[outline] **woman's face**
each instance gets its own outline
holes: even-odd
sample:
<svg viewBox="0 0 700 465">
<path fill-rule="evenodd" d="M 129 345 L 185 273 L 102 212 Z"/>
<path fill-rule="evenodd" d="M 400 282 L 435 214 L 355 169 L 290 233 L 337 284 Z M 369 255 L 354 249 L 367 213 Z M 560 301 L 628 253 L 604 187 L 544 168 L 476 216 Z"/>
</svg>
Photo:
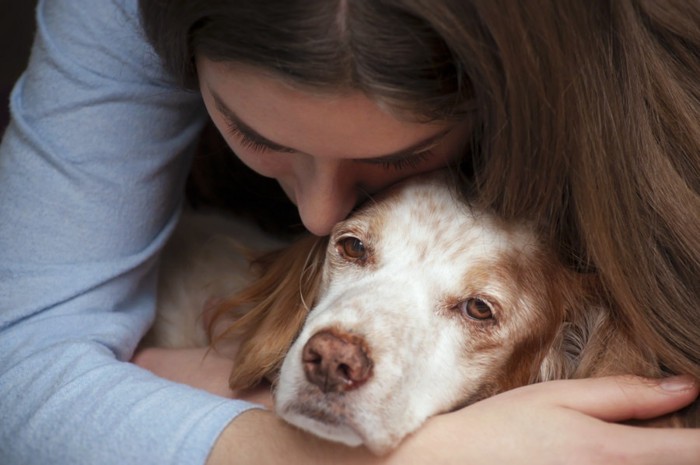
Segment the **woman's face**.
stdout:
<svg viewBox="0 0 700 465">
<path fill-rule="evenodd" d="M 197 63 L 201 92 L 211 118 L 232 149 L 247 166 L 262 175 L 276 179 L 298 209 L 305 228 L 317 235 L 327 235 L 334 224 L 346 217 L 353 208 L 372 194 L 404 178 L 443 167 L 460 155 L 469 136 L 470 123 L 466 122 L 415 123 L 397 119 L 361 93 L 323 95 L 304 92 L 253 67 L 199 58 Z"/>
</svg>

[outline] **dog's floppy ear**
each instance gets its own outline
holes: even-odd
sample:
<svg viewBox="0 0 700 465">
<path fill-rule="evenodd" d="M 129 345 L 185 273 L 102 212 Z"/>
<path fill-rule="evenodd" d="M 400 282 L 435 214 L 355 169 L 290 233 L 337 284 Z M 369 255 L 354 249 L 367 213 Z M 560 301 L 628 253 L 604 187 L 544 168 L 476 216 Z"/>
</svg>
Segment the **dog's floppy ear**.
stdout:
<svg viewBox="0 0 700 465">
<path fill-rule="evenodd" d="M 565 305 L 564 319 L 551 347 L 542 362 L 537 381 L 623 374 L 633 374 L 652 377 L 661 375 L 656 357 L 631 336 L 630 332 L 621 319 L 606 305 L 596 275 L 577 275 L 575 283 L 567 288 L 571 290 L 563 301 Z"/>
<path fill-rule="evenodd" d="M 259 275 L 250 285 L 234 295 L 218 302 L 208 328 L 214 347 L 218 341 L 228 338 L 235 338 L 239 343 L 234 359 L 234 366 L 229 381 L 232 390 L 243 390 L 253 387 L 265 379 L 275 378 L 285 355 L 303 325 L 309 309 L 314 303 L 318 291 L 325 252 L 326 239 L 305 235 L 286 248 L 265 255 L 254 262 Z M 232 318 L 233 322 L 221 334 L 211 335 L 218 320 Z"/>
<path fill-rule="evenodd" d="M 546 381 L 558 379 L 566 379 L 586 376 L 581 374 L 582 366 L 586 360 L 586 365 L 591 364 L 591 354 L 601 352 L 610 331 L 602 329 L 611 323 L 606 312 L 602 307 L 592 307 L 569 314 L 557 333 L 551 347 L 542 362 L 536 381 Z"/>
<path fill-rule="evenodd" d="M 557 273 L 553 290 L 556 294 L 556 300 L 561 307 L 559 313 L 563 318 L 558 330 L 554 334 L 554 338 L 550 347 L 543 359 L 534 382 L 581 377 L 582 364 L 590 365 L 592 354 L 601 352 L 610 333 L 612 323 L 606 308 L 600 302 L 596 275 L 586 275 L 563 269 Z"/>
<path fill-rule="evenodd" d="M 590 293 L 591 287 L 584 284 L 584 293 L 575 301 L 569 301 L 565 313 L 565 319 L 541 365 L 535 382 L 558 379 L 581 378 L 628 374 L 656 378 L 664 375 L 658 360 L 654 353 L 642 343 L 635 339 L 619 317 Z M 626 422 L 632 424 L 659 427 L 700 427 L 700 399 L 696 401 L 682 410 L 649 420 L 637 420 Z"/>
</svg>

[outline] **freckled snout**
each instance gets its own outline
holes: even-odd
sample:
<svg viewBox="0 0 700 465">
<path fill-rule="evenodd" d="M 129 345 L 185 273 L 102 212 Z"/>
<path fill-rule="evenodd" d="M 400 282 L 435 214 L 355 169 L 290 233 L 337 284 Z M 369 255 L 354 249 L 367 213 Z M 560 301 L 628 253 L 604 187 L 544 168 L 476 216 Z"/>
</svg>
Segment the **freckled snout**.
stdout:
<svg viewBox="0 0 700 465">
<path fill-rule="evenodd" d="M 361 336 L 347 333 L 336 330 L 322 330 L 313 335 L 304 346 L 302 353 L 302 363 L 307 380 L 317 386 L 325 393 L 334 392 L 338 393 L 352 390 L 358 387 L 372 377 L 373 362 L 369 355 L 366 342 Z"/>
</svg>

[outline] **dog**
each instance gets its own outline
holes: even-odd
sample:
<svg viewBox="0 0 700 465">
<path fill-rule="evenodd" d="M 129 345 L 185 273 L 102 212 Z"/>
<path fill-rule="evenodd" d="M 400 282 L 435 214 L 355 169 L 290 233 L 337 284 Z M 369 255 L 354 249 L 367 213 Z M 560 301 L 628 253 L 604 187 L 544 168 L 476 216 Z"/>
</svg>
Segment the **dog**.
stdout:
<svg viewBox="0 0 700 465">
<path fill-rule="evenodd" d="M 151 344 L 175 347 L 228 343 L 234 366 L 230 381 L 232 389 L 248 389 L 267 379 L 272 381 L 276 414 L 288 422 L 317 436 L 351 446 L 364 445 L 377 455 L 386 454 L 433 415 L 448 412 L 509 389 L 541 381 L 626 373 L 660 375 L 655 358 L 626 333 L 596 297 L 595 277 L 567 268 L 527 223 L 507 223 L 491 213 L 473 208 L 461 197 L 447 172 L 436 172 L 396 184 L 335 226 L 328 238 L 303 237 L 290 244 L 281 243 L 245 223 L 204 216 L 186 218 L 165 252 L 159 299 L 158 318 L 150 336 Z M 273 251 L 254 262 L 232 236 L 260 251 Z M 664 423 L 680 425 L 676 417 Z"/>
</svg>

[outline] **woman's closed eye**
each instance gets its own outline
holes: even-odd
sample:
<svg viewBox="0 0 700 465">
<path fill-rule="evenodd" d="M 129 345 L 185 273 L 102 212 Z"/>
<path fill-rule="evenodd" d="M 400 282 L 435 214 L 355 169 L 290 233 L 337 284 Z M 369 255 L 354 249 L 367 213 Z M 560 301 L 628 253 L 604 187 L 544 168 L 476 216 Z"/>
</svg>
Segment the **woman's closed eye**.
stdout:
<svg viewBox="0 0 700 465">
<path fill-rule="evenodd" d="M 293 149 L 281 146 L 273 143 L 265 139 L 259 138 L 257 135 L 249 133 L 241 128 L 240 125 L 231 119 L 225 118 L 226 126 L 227 124 L 228 133 L 237 139 L 243 148 L 250 149 L 257 152 L 273 151 L 283 153 L 294 153 Z"/>
<path fill-rule="evenodd" d="M 281 153 L 294 153 L 296 150 L 273 143 L 254 134 L 249 133 L 233 120 L 226 118 L 228 132 L 237 139 L 243 148 L 249 149 L 258 152 L 264 152 L 271 151 Z M 433 151 L 428 149 L 411 154 L 405 155 L 398 157 L 391 157 L 371 159 L 356 159 L 355 162 L 376 165 L 381 167 L 387 170 L 391 169 L 395 170 L 414 169 L 433 156 Z"/>
</svg>

